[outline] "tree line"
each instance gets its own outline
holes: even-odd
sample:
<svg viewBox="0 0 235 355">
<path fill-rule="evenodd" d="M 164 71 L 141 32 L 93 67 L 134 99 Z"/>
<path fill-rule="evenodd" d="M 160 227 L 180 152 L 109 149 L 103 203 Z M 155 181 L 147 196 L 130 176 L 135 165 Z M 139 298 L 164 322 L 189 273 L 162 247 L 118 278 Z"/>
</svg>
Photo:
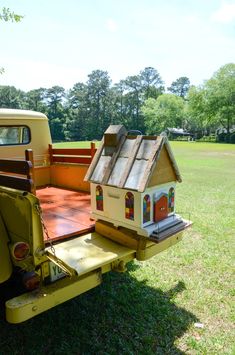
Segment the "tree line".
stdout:
<svg viewBox="0 0 235 355">
<path fill-rule="evenodd" d="M 167 88 L 164 87 L 164 83 L 158 71 L 151 67 L 144 68 L 139 74 L 127 77 L 114 85 L 107 71 L 95 70 L 90 73 L 86 82 L 79 82 L 67 91 L 62 86 L 54 86 L 50 88 L 41 88 L 25 92 L 12 86 L 0 86 L 0 107 L 22 109 L 28 109 L 42 112 L 48 115 L 53 141 L 71 141 L 100 139 L 107 128 L 110 124 L 124 124 L 128 130 L 138 130 L 143 133 L 158 134 L 170 127 L 181 128 L 199 137 L 212 132 L 221 125 L 229 135 L 235 121 L 235 64 L 227 64 L 222 67 L 207 81 L 198 87 L 190 85 L 190 80 L 186 77 L 180 77 Z"/>
</svg>

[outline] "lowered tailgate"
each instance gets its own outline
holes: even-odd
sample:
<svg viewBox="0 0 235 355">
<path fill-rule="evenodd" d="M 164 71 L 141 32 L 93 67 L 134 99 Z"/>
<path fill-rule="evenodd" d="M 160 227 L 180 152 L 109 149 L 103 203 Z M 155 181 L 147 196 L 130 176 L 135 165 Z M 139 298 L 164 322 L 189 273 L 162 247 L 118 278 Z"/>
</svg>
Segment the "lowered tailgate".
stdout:
<svg viewBox="0 0 235 355">
<path fill-rule="evenodd" d="M 55 252 L 56 258 L 59 258 L 64 264 L 69 266 L 69 268 L 75 270 L 76 274 L 80 276 L 97 269 L 101 269 L 102 273 L 108 271 L 112 268 L 112 263 L 123 260 L 126 262 L 135 259 L 135 251 L 129 248 L 116 243 L 106 238 L 95 232 L 73 239 L 65 241 L 53 246 L 53 250 L 52 252 L 48 246 L 47 251 L 53 257 Z"/>
</svg>

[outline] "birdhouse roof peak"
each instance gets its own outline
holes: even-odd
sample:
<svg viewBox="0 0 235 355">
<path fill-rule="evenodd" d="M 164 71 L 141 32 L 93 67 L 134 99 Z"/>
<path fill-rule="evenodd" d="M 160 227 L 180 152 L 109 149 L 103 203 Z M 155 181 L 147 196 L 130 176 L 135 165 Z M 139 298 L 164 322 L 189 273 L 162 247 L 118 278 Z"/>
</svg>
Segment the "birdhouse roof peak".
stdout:
<svg viewBox="0 0 235 355">
<path fill-rule="evenodd" d="M 179 170 L 168 141 L 166 137 L 162 136 L 128 135 L 127 131 L 123 125 L 111 125 L 105 132 L 104 137 L 90 166 L 86 175 L 85 180 L 103 185 L 107 185 L 126 189 L 130 189 L 142 192 L 146 189 L 151 179 L 152 174 L 157 168 L 160 155 L 162 150 L 165 149 L 168 159 L 169 164 L 171 165 L 174 172 L 175 180 L 181 182 L 181 178 Z"/>
</svg>

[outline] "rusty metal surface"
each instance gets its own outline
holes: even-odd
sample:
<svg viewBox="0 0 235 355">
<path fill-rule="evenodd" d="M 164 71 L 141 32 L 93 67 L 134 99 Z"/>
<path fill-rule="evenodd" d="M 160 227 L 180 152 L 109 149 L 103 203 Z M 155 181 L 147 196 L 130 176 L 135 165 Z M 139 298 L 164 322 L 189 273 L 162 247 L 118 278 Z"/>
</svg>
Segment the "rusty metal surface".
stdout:
<svg viewBox="0 0 235 355">
<path fill-rule="evenodd" d="M 136 157 L 136 159 L 143 159 L 148 160 L 152 151 L 153 151 L 154 146 L 155 142 L 155 140 L 153 140 L 143 139 L 139 148 L 138 153 Z"/>
<path fill-rule="evenodd" d="M 115 165 L 113 169 L 109 179 L 108 182 L 109 185 L 118 186 L 120 182 L 122 177 L 122 173 L 124 170 L 128 162 L 128 158 L 123 157 L 119 157 L 117 160 Z"/>
<path fill-rule="evenodd" d="M 139 160 L 135 160 L 128 177 L 124 187 L 130 189 L 138 190 L 138 189 L 140 185 L 146 169 L 148 161 L 143 159 Z"/>
<path fill-rule="evenodd" d="M 106 170 L 111 159 L 111 158 L 112 157 L 108 156 L 101 155 L 99 162 L 96 166 L 92 175 L 92 180 L 98 183 L 99 183 L 103 180 L 105 173 Z"/>
<path fill-rule="evenodd" d="M 121 149 L 119 156 L 121 157 L 128 158 L 130 155 L 133 149 L 135 143 L 135 139 L 127 139 L 124 143 Z"/>
</svg>

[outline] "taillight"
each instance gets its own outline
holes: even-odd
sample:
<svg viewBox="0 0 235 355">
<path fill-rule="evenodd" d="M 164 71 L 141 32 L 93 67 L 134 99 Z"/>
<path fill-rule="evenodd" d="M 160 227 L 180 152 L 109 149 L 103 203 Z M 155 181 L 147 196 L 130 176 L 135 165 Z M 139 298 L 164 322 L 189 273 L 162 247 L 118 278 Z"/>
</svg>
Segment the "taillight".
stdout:
<svg viewBox="0 0 235 355">
<path fill-rule="evenodd" d="M 30 248 L 28 244 L 24 242 L 18 242 L 14 244 L 11 249 L 12 250 L 12 254 L 15 259 L 21 261 L 19 260 L 24 260 L 28 256 L 30 252 Z"/>
</svg>

